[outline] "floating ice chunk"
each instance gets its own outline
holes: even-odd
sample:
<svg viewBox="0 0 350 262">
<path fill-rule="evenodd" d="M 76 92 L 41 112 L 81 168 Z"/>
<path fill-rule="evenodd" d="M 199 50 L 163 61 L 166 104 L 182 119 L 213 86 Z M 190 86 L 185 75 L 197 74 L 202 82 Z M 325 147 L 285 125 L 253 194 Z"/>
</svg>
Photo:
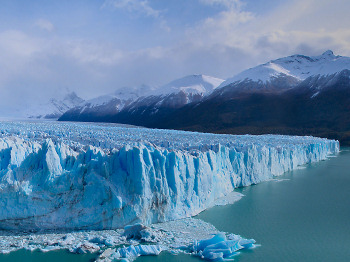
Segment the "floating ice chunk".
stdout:
<svg viewBox="0 0 350 262">
<path fill-rule="evenodd" d="M 152 229 L 141 224 L 137 224 L 133 225 L 129 225 L 125 227 L 124 226 L 124 231 L 123 236 L 124 236 L 128 239 L 134 239 L 143 241 L 148 242 L 156 242 L 160 241 L 161 236 L 161 232 L 154 232 Z"/>
<path fill-rule="evenodd" d="M 108 262 L 112 261 L 112 260 L 116 255 L 116 249 L 113 249 L 109 248 L 105 250 L 104 250 L 102 254 L 100 254 L 100 255 L 96 261 L 97 262 Z"/>
<path fill-rule="evenodd" d="M 108 246 L 106 247 L 114 246 L 118 241 L 118 240 L 111 236 L 107 236 L 107 237 L 100 235 L 98 236 L 94 236 L 93 238 L 89 239 L 89 242 L 96 244 L 100 246 Z"/>
<path fill-rule="evenodd" d="M 97 245 L 87 241 L 82 242 L 84 243 L 80 243 L 73 247 L 70 251 L 73 253 L 79 254 L 94 253 L 100 250 L 100 247 Z"/>
<path fill-rule="evenodd" d="M 123 235 L 128 239 L 141 239 L 142 236 L 141 231 L 142 231 L 148 228 L 147 227 L 143 225 L 138 223 L 139 224 L 125 226 Z"/>
<path fill-rule="evenodd" d="M 271 179 L 271 181 L 276 182 L 280 183 L 279 182 L 289 181 L 291 179 Z"/>
<path fill-rule="evenodd" d="M 47 246 L 43 248 L 40 248 L 40 251 L 45 253 L 48 252 L 56 250 L 58 250 L 61 248 L 58 246 Z"/>
<path fill-rule="evenodd" d="M 63 237 L 62 238 L 62 239 L 58 241 L 59 245 L 63 246 L 72 245 L 74 243 L 75 239 L 75 238 L 72 234 L 68 234 Z"/>
<path fill-rule="evenodd" d="M 104 244 L 105 238 L 102 236 L 96 236 L 94 237 L 90 239 L 89 238 L 89 242 L 97 244 Z"/>
<path fill-rule="evenodd" d="M 166 248 L 160 245 L 139 245 L 135 246 L 131 245 L 132 246 L 121 248 L 119 248 L 116 252 L 115 258 L 126 258 L 129 260 L 133 260 L 140 256 L 144 256 L 155 255 L 153 256 L 159 255 Z"/>
<path fill-rule="evenodd" d="M 252 248 L 256 247 L 255 242 L 255 240 L 253 239 L 245 239 L 240 236 L 241 235 L 233 234 L 229 234 L 227 237 L 228 240 L 238 240 L 240 245 L 244 247 L 245 248 Z"/>
<path fill-rule="evenodd" d="M 116 242 L 117 243 L 118 241 L 117 240 L 110 236 L 108 236 L 108 237 L 104 239 L 104 243 L 103 244 L 108 247 L 110 246 L 114 246 Z"/>
<path fill-rule="evenodd" d="M 213 237 L 209 239 L 199 241 L 198 243 L 197 241 L 189 248 L 195 255 L 199 256 L 204 259 L 210 260 L 221 261 L 225 261 L 232 258 L 235 254 L 236 256 L 238 250 L 250 248 L 254 247 L 255 240 L 251 239 L 244 239 L 237 235 L 233 235 L 228 240 L 224 233 L 218 233 Z"/>
</svg>

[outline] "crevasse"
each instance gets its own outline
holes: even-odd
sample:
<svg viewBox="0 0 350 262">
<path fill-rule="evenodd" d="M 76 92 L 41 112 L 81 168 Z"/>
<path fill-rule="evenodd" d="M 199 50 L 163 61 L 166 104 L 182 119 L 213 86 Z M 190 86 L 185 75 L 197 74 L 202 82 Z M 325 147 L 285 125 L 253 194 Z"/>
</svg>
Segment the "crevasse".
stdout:
<svg viewBox="0 0 350 262">
<path fill-rule="evenodd" d="M 215 135 L 215 144 L 207 143 L 190 147 L 169 145 L 162 138 L 162 131 L 154 131 L 147 130 L 153 134 L 153 139 L 129 143 L 110 149 L 80 143 L 70 144 L 53 134 L 36 139 L 21 135 L 8 134 L 0 138 L 0 229 L 96 229 L 119 228 L 129 224 L 140 222 L 146 224 L 162 222 L 195 215 L 209 207 L 214 205 L 217 199 L 223 198 L 237 187 L 246 186 L 270 179 L 304 164 L 326 159 L 328 155 L 339 152 L 339 145 L 337 141 L 310 137 L 266 136 L 233 136 L 229 144 L 228 137 L 224 136 L 223 144 L 217 143 L 220 139 L 220 135 Z M 180 136 L 187 133 L 174 131 L 174 135 Z M 140 129 L 131 129 L 127 132 L 140 132 Z M 200 132 L 193 135 L 201 136 Z"/>
</svg>

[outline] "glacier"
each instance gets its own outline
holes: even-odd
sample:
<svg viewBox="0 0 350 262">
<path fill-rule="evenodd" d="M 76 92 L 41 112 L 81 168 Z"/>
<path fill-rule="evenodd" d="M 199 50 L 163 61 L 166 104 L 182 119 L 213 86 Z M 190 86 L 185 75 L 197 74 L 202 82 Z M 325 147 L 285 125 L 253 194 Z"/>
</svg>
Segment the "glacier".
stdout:
<svg viewBox="0 0 350 262">
<path fill-rule="evenodd" d="M 322 138 L 273 135 L 251 136 L 224 135 L 168 130 L 159 130 L 103 124 L 25 121 L 21 122 L 2 121 L 0 125 L 0 230 L 39 230 L 60 229 L 69 230 L 86 229 L 95 230 L 121 228 L 130 224 L 141 223 L 147 225 L 193 216 L 218 203 L 229 203 L 235 188 L 259 183 L 273 178 L 307 163 L 323 160 L 339 151 L 339 142 Z"/>
</svg>

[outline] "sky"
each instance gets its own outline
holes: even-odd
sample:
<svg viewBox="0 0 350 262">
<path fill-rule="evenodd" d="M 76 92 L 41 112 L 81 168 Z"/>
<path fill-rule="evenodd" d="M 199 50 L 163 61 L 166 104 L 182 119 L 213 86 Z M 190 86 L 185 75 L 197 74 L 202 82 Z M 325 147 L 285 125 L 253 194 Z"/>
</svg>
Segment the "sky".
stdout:
<svg viewBox="0 0 350 262">
<path fill-rule="evenodd" d="M 225 79 L 233 76 L 246 69 L 276 58 L 297 54 L 318 55 L 329 49 L 333 50 L 336 55 L 350 56 L 350 20 L 348 16 L 350 1 L 346 0 L 167 0 L 63 0 L 57 1 L 35 0 L 0 0 L 0 94 L 1 100 L 0 109 L 24 106 L 33 101 L 43 101 L 51 97 L 58 97 L 69 90 L 74 91 L 80 96 L 85 99 L 112 92 L 122 87 L 146 84 L 157 86 L 190 74 L 203 74 Z"/>
</svg>

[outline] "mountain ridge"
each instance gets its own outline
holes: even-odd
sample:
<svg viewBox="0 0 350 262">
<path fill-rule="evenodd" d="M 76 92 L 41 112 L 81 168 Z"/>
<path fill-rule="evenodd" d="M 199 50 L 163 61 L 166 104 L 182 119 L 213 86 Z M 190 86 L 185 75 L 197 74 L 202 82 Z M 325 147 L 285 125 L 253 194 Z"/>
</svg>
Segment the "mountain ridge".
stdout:
<svg viewBox="0 0 350 262">
<path fill-rule="evenodd" d="M 127 95 L 123 93 L 123 100 L 119 90 L 112 94 L 114 95 L 104 96 L 87 101 L 85 104 L 67 111 L 60 119 L 63 120 L 68 120 L 75 119 L 78 121 L 87 121 L 91 118 L 98 119 L 101 121 L 108 121 L 108 118 L 120 113 L 126 111 L 133 115 L 142 113 L 146 110 L 151 114 L 162 108 L 168 108 L 171 110 L 178 108 L 190 103 L 201 100 L 205 96 L 211 93 L 224 80 L 204 75 L 190 75 L 172 81 L 164 85 L 157 88 L 153 87 L 149 87 L 148 92 L 134 93 L 130 92 L 130 90 L 125 90 L 125 93 L 133 94 L 135 95 Z M 144 85 L 143 87 L 148 87 Z"/>
<path fill-rule="evenodd" d="M 19 113 L 21 115 L 25 118 L 36 119 L 57 119 L 63 115 L 66 111 L 79 105 L 85 101 L 74 92 L 67 91 L 67 93 L 58 95 L 54 98 L 50 98 L 47 102 L 43 103 L 30 105 L 27 109 L 26 107 L 23 112 Z"/>
<path fill-rule="evenodd" d="M 268 62 L 246 70 L 228 79 L 219 86 L 219 88 L 226 86 L 235 82 L 239 82 L 248 79 L 252 81 L 265 83 L 271 80 L 271 79 L 283 76 L 289 76 L 301 81 L 311 76 L 320 75 L 333 74 L 341 71 L 345 69 L 350 69 L 350 58 L 342 56 L 335 56 L 333 51 L 329 50 L 318 56 L 307 56 L 298 54 L 277 59 Z"/>
<path fill-rule="evenodd" d="M 256 134 L 272 133 L 296 135 L 311 135 L 339 139 L 342 143 L 350 145 L 350 92 L 350 57 L 337 56 L 331 51 L 326 51 L 321 55 L 312 57 L 300 55 L 295 55 L 274 60 L 245 71 L 223 82 L 210 93 L 187 102 L 176 103 L 179 106 L 172 106 L 170 102 L 187 98 L 178 96 L 151 96 L 137 100 L 137 103 L 132 103 L 116 114 L 94 116 L 85 115 L 83 120 L 65 113 L 60 120 L 113 122 L 137 125 L 155 128 L 165 128 L 207 132 L 243 134 L 247 133 Z M 255 71 L 262 73 L 256 79 L 245 77 Z M 169 99 L 164 104 L 164 98 Z M 270 66 L 274 64 L 280 67 Z"/>
</svg>

